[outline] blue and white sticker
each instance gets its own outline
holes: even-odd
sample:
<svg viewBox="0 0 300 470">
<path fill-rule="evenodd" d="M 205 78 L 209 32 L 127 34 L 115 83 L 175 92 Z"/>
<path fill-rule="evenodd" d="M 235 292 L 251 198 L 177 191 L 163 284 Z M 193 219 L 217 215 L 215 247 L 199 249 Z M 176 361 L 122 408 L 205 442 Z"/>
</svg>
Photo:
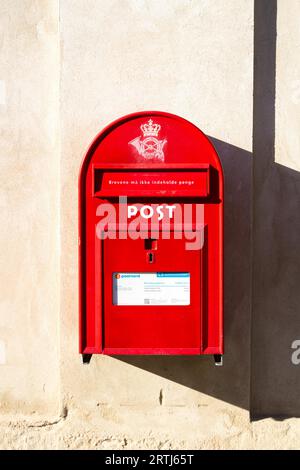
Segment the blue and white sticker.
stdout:
<svg viewBox="0 0 300 470">
<path fill-rule="evenodd" d="M 190 305 L 190 273 L 186 272 L 158 272 L 136 273 L 126 273 L 113 273 L 113 304 L 121 306 L 152 306 L 150 305 L 165 306 L 179 305 L 183 306 Z"/>
</svg>

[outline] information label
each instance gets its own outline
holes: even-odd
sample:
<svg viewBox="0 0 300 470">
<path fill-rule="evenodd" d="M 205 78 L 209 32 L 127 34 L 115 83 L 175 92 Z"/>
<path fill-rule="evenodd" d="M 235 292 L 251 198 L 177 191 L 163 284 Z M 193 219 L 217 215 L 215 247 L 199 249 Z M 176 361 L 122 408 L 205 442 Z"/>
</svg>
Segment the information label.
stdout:
<svg viewBox="0 0 300 470">
<path fill-rule="evenodd" d="M 162 305 L 168 306 L 177 305 L 190 305 L 190 273 L 184 272 L 158 272 L 148 273 L 113 273 L 113 304 L 123 306 L 127 305 L 132 306 L 137 305 L 141 306 Z"/>
</svg>

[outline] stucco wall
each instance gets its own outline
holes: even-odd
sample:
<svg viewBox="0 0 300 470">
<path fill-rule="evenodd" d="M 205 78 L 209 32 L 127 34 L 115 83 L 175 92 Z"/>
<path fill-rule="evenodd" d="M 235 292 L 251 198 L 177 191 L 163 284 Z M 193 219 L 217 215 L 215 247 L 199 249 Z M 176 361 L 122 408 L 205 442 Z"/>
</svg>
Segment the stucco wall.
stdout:
<svg viewBox="0 0 300 470">
<path fill-rule="evenodd" d="M 44 0 L 12 0 L 0 6 L 1 20 L 0 46 L 1 192 L 1 233 L 0 400 L 2 447 L 90 447 L 94 448 L 173 447 L 296 447 L 300 426 L 297 419 L 276 423 L 269 420 L 250 423 L 249 416 L 298 416 L 299 369 L 290 362 L 291 342 L 297 338 L 299 294 L 297 290 L 300 263 L 297 244 L 299 229 L 299 183 L 300 119 L 297 83 L 300 76 L 299 48 L 300 38 L 296 20 L 300 7 L 299 0 L 280 0 L 276 11 L 276 1 L 229 0 L 110 0 Z M 89 366 L 83 366 L 78 351 L 77 181 L 79 168 L 84 151 L 95 134 L 111 121 L 127 113 L 148 109 L 156 109 L 178 114 L 193 122 L 211 137 L 220 155 L 225 173 L 225 337 L 226 354 L 223 368 L 215 368 L 210 357 L 93 357 Z M 295 230 L 286 230 L 289 223 Z"/>
<path fill-rule="evenodd" d="M 15 413 L 52 412 L 58 408 L 59 392 L 59 347 L 58 340 L 59 318 L 59 257 L 60 249 L 59 226 L 59 141 L 58 137 L 59 121 L 59 66 L 58 3 L 51 0 L 42 2 L 19 0 L 0 3 L 0 77 L 1 83 L 0 126 L 1 182 L 0 186 L 1 248 L 1 301 L 0 334 L 1 354 L 0 405 L 3 412 L 11 411 Z"/>
</svg>

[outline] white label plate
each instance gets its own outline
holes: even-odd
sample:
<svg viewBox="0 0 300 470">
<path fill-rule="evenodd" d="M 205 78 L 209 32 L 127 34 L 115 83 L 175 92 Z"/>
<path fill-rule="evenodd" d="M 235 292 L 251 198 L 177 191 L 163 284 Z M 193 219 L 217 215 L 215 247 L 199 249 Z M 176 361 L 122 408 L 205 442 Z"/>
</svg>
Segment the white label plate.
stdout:
<svg viewBox="0 0 300 470">
<path fill-rule="evenodd" d="M 190 273 L 184 272 L 179 273 L 175 272 L 149 272 L 147 273 L 113 273 L 113 304 L 123 306 L 132 306 L 136 305 L 141 306 L 166 305 L 190 305 Z"/>
</svg>

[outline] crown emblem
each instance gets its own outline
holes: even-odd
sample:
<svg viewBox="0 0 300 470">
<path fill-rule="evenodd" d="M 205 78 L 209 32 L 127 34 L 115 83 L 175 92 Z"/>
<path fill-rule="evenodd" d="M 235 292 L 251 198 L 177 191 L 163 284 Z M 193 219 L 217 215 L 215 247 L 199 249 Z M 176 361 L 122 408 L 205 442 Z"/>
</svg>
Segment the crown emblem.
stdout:
<svg viewBox="0 0 300 470">
<path fill-rule="evenodd" d="M 143 136 L 139 136 L 128 142 L 128 144 L 133 146 L 137 151 L 139 155 L 146 159 L 155 159 L 159 160 L 164 161 L 164 152 L 163 148 L 167 142 L 166 138 L 160 140 L 157 138 L 160 130 L 162 126 L 152 121 L 151 117 L 148 122 L 144 123 L 140 126 Z"/>
<path fill-rule="evenodd" d="M 151 136 L 158 136 L 159 130 L 160 132 L 161 126 L 158 124 L 154 124 L 152 120 L 153 119 L 149 119 L 148 123 L 142 124 L 140 127 L 140 128 L 143 133 L 144 137 Z"/>
</svg>

